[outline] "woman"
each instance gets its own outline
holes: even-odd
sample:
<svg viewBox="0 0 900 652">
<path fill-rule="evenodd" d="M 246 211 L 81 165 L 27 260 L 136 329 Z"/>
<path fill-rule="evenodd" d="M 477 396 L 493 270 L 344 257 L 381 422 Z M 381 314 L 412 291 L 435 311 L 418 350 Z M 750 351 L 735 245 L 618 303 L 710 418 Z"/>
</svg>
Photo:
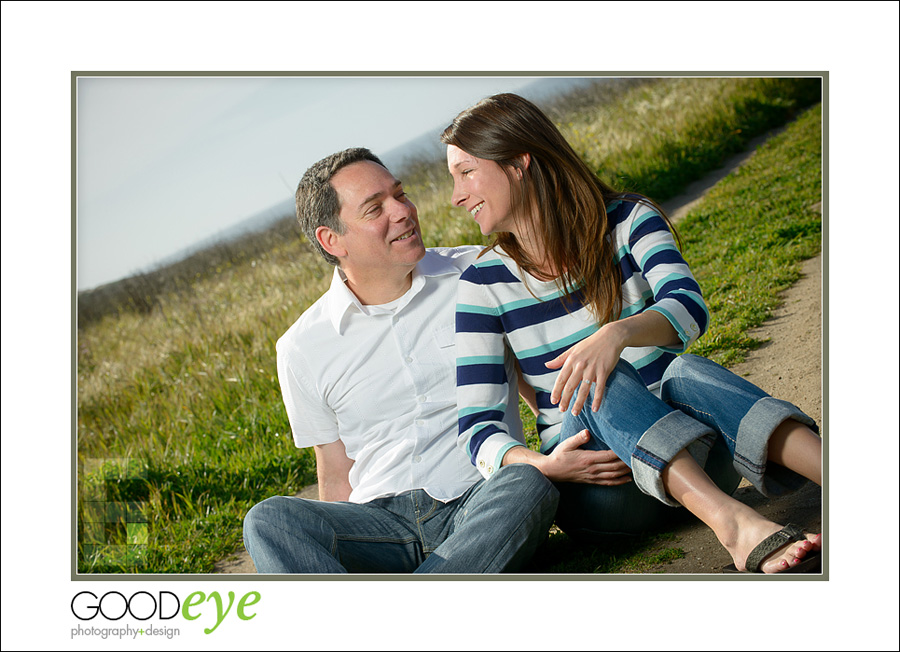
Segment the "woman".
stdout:
<svg viewBox="0 0 900 652">
<path fill-rule="evenodd" d="M 811 480 L 821 485 L 821 443 L 812 420 L 793 405 L 773 398 L 713 362 L 694 356 L 676 357 L 706 329 L 708 314 L 698 286 L 678 250 L 663 211 L 647 197 L 614 192 L 587 168 L 548 118 L 530 102 L 510 93 L 488 98 L 461 113 L 442 135 L 454 184 L 452 203 L 469 211 L 484 234 L 496 234 L 496 241 L 460 279 L 457 315 L 458 386 L 461 445 L 485 477 L 504 464 L 530 462 L 559 484 L 562 494 L 558 523 L 569 533 L 631 531 L 647 528 L 666 505 L 682 505 L 712 528 L 733 559 L 733 570 L 772 572 L 807 570 L 817 566 L 822 536 L 804 534 L 796 526 L 780 527 L 730 496 L 737 484 L 720 462 L 725 459 L 764 494 L 779 493 Z M 501 419 L 508 384 L 503 359 L 513 353 L 524 380 L 533 388 L 542 452 L 531 451 L 505 431 Z M 631 484 L 600 487 L 582 446 L 611 450 L 630 466 L 641 496 Z"/>
</svg>

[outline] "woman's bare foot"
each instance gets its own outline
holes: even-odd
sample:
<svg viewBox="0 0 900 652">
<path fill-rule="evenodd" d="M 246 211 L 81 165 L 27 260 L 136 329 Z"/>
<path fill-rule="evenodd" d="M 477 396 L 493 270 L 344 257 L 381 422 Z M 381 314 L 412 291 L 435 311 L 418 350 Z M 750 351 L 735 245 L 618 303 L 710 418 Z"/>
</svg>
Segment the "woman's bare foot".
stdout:
<svg viewBox="0 0 900 652">
<path fill-rule="evenodd" d="M 737 570 L 746 572 L 748 565 L 748 560 L 753 550 L 771 535 L 781 532 L 783 527 L 764 518 L 748 507 L 749 513 L 745 512 L 738 517 L 735 529 L 720 536 L 720 541 L 731 555 Z M 773 573 L 787 571 L 803 562 L 806 557 L 822 549 L 822 534 L 803 533 L 804 539 L 792 542 L 789 533 L 783 533 L 772 545 L 773 550 L 758 563 L 758 572 Z M 778 544 L 783 540 L 783 545 Z"/>
</svg>

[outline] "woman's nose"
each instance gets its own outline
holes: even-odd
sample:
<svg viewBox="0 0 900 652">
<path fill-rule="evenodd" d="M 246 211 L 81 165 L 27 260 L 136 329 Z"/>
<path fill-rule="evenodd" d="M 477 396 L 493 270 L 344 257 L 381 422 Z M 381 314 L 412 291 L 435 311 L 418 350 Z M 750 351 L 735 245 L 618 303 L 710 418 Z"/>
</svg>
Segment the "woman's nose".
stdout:
<svg viewBox="0 0 900 652">
<path fill-rule="evenodd" d="M 453 191 L 451 195 L 451 204 L 454 206 L 461 206 L 464 202 L 468 195 L 459 189 L 458 184 L 454 182 Z"/>
</svg>

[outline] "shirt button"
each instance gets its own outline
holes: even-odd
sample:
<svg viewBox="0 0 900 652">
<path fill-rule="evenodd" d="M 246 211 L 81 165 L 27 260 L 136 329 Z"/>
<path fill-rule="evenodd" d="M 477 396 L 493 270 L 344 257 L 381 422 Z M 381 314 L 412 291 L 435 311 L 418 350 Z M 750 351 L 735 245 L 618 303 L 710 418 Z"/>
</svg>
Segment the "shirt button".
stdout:
<svg viewBox="0 0 900 652">
<path fill-rule="evenodd" d="M 416 420 L 415 424 L 418 426 L 423 426 L 424 424 L 424 420 L 418 419 L 420 420 Z"/>
<path fill-rule="evenodd" d="M 406 356 L 405 359 L 405 360 L 407 363 L 411 363 L 413 360 L 414 359 L 410 356 Z"/>
<path fill-rule="evenodd" d="M 421 403 L 425 402 L 426 398 L 426 397 L 422 395 L 418 395 L 416 401 L 417 399 L 417 402 Z"/>
<path fill-rule="evenodd" d="M 485 464 L 484 460 L 480 460 L 479 463 L 479 465 L 482 469 L 485 465 Z"/>
<path fill-rule="evenodd" d="M 491 474 L 492 474 L 494 470 L 492 466 L 489 466 L 487 470 L 488 473 Z"/>
<path fill-rule="evenodd" d="M 698 328 L 697 324 L 693 323 L 691 323 L 690 326 L 690 330 L 694 332 L 698 332 Z"/>
<path fill-rule="evenodd" d="M 416 463 L 420 463 L 422 460 L 421 456 L 418 456 L 418 455 L 414 457 L 413 460 Z"/>
</svg>

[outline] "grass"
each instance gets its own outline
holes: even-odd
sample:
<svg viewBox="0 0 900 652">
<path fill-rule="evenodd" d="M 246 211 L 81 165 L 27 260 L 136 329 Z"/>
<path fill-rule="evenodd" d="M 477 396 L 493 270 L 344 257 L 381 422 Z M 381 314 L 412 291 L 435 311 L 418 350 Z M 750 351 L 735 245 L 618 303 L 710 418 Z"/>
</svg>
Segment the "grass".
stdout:
<svg viewBox="0 0 900 652">
<path fill-rule="evenodd" d="M 749 162 L 712 189 L 699 206 L 689 213 L 678 228 L 684 240 L 684 255 L 695 271 L 713 318 L 710 329 L 691 351 L 727 366 L 740 362 L 759 342 L 747 336 L 747 330 L 760 325 L 779 304 L 778 294 L 800 278 L 800 262 L 818 254 L 821 248 L 821 108 L 816 107 L 805 114 L 785 132 L 763 145 Z"/>
<path fill-rule="evenodd" d="M 675 539 L 674 535 L 666 533 L 650 533 L 635 537 L 614 536 L 604 537 L 593 543 L 580 543 L 555 529 L 525 572 L 535 573 L 573 574 L 607 573 L 637 573 L 654 572 L 659 565 L 685 557 L 684 551 L 678 548 L 669 547 Z"/>
<path fill-rule="evenodd" d="M 294 448 L 275 372 L 274 342 L 326 288 L 332 271 L 285 227 L 229 261 L 218 255 L 210 266 L 160 270 L 155 275 L 178 274 L 155 285 L 147 280 L 140 305 L 94 306 L 91 320 L 79 321 L 77 451 L 79 466 L 78 572 L 86 573 L 209 573 L 217 560 L 240 548 L 241 519 L 251 505 L 271 495 L 294 493 L 316 479 L 312 451 Z M 713 314 L 713 328 L 692 350 L 730 364 L 755 345 L 744 334 L 777 303 L 777 292 L 797 278 L 797 262 L 819 251 L 819 216 L 813 207 L 819 196 L 819 113 L 814 108 L 756 156 L 753 163 L 721 184 L 680 226 L 687 257 L 697 273 Z M 664 200 L 713 168 L 763 130 L 785 122 L 820 97 L 818 80 L 695 79 L 663 81 L 633 86 L 601 106 L 582 101 L 568 114 L 556 107 L 561 125 L 590 165 L 611 170 L 615 178 Z M 418 206 L 428 245 L 482 241 L 470 219 L 449 207 L 449 178 L 441 162 L 420 162 L 402 177 Z M 649 541 L 601 551 L 578 552 L 555 535 L 550 542 L 560 553 L 559 563 L 573 564 L 587 572 L 624 572 L 657 553 Z M 99 295 L 78 297 L 86 306 Z"/>
</svg>

